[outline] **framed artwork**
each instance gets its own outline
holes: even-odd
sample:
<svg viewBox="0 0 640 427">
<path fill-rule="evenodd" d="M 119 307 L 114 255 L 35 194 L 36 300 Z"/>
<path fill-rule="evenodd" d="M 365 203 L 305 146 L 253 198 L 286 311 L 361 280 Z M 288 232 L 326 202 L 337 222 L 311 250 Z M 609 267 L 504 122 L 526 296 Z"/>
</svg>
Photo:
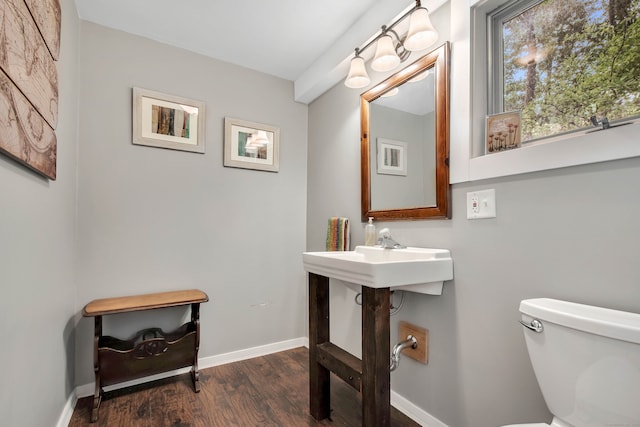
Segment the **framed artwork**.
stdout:
<svg viewBox="0 0 640 427">
<path fill-rule="evenodd" d="M 487 116 L 485 130 L 485 141 L 486 145 L 485 150 L 486 154 L 509 150 L 521 147 L 521 114 L 519 110 L 510 112 L 492 115 Z"/>
<path fill-rule="evenodd" d="M 133 92 L 133 144 L 201 153 L 205 152 L 205 106 L 203 102 L 134 87 Z"/>
<path fill-rule="evenodd" d="M 1 69 L 0 71 L 0 152 L 52 180 L 56 180 L 57 168 L 57 139 L 54 131 L 17 87 L 13 83 Z"/>
<path fill-rule="evenodd" d="M 0 29 L 0 42 L 2 53 L 0 57 L 0 153 L 4 154 L 23 165 L 52 180 L 56 180 L 57 168 L 57 140 L 55 132 L 58 120 L 58 79 L 55 61 L 58 57 L 61 12 L 58 0 L 5 0 L 0 7 L 3 23 Z"/>
<path fill-rule="evenodd" d="M 224 157 L 224 166 L 274 172 L 278 172 L 279 168 L 279 128 L 273 126 L 226 117 L 225 122 Z"/>
<path fill-rule="evenodd" d="M 392 140 L 384 138 L 377 138 L 377 174 L 399 175 L 406 176 L 407 174 L 407 142 Z"/>
</svg>

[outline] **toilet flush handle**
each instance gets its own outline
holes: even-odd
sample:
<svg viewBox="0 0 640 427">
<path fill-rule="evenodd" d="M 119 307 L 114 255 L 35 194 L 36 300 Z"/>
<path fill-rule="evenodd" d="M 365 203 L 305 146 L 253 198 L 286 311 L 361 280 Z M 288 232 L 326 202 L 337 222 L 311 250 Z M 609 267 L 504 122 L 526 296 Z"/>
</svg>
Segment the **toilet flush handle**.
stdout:
<svg viewBox="0 0 640 427">
<path fill-rule="evenodd" d="M 537 319 L 533 319 L 529 324 L 521 320 L 520 321 L 521 324 L 527 328 L 537 333 L 539 333 L 543 332 L 543 326 L 541 322 Z"/>
</svg>

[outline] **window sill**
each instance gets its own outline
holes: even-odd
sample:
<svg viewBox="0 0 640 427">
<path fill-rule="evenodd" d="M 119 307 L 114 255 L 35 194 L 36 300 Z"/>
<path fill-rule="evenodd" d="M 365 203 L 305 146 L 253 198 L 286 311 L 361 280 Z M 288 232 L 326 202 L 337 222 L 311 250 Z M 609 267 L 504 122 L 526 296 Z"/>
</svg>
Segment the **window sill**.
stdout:
<svg viewBox="0 0 640 427">
<path fill-rule="evenodd" d="M 485 8 L 496 6 L 505 0 L 450 0 L 452 11 L 461 11 L 451 14 L 451 78 L 450 109 L 452 120 L 450 130 L 450 183 L 453 184 L 501 177 L 640 156 L 640 120 L 636 120 L 633 124 L 590 133 L 574 134 L 539 142 L 510 151 L 474 157 L 472 153 L 481 151 L 482 143 L 479 130 L 484 120 L 484 111 L 481 115 L 478 110 L 486 100 L 478 93 L 473 93 L 472 81 L 487 78 L 472 67 L 472 58 L 479 55 L 478 50 L 471 51 L 471 41 L 475 33 L 472 29 L 473 14 L 484 12 L 473 8 L 478 4 Z M 479 60 L 481 64 L 487 59 L 483 56 Z"/>
<path fill-rule="evenodd" d="M 640 120 L 636 120 L 631 124 L 594 132 L 578 134 L 573 134 L 536 143 L 518 149 L 476 157 L 469 160 L 469 173 L 468 180 L 473 181 L 547 170 L 619 159 L 640 156 Z"/>
</svg>

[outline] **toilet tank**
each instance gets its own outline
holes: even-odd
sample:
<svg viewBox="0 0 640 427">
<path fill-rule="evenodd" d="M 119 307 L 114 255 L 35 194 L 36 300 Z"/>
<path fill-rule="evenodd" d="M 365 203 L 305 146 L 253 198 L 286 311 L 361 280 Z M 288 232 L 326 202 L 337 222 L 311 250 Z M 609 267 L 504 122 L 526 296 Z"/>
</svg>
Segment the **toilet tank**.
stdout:
<svg viewBox="0 0 640 427">
<path fill-rule="evenodd" d="M 524 327 L 525 340 L 536 377 L 547 405 L 557 420 L 574 427 L 640 426 L 640 314 L 619 311 L 546 298 L 523 300 L 520 305 L 523 323 L 529 325 L 535 318 L 542 323 L 543 330 L 539 333 Z"/>
</svg>

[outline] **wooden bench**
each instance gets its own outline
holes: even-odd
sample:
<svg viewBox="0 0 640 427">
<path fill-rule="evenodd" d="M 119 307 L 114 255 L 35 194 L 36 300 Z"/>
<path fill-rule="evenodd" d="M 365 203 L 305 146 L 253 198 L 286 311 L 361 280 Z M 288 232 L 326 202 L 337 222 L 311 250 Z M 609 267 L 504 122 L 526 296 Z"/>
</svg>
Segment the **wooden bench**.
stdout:
<svg viewBox="0 0 640 427">
<path fill-rule="evenodd" d="M 94 359 L 95 389 L 91 422 L 97 421 L 99 408 L 103 393 L 102 387 L 190 366 L 195 393 L 200 391 L 197 362 L 200 336 L 199 315 L 199 305 L 209 300 L 207 294 L 198 289 L 176 291 L 93 300 L 84 307 L 82 316 L 95 318 L 94 343 Z M 173 331 L 166 333 L 158 328 L 150 328 L 139 331 L 132 338 L 124 340 L 102 334 L 102 316 L 123 313 L 180 306 L 191 305 L 191 320 Z"/>
</svg>

